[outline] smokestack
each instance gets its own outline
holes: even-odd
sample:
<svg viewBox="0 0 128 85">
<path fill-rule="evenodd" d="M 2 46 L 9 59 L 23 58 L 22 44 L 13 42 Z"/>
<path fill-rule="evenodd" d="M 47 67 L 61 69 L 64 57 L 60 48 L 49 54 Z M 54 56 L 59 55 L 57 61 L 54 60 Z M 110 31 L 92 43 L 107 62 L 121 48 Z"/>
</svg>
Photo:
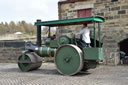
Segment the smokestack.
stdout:
<svg viewBox="0 0 128 85">
<path fill-rule="evenodd" d="M 37 28 L 37 42 L 36 43 L 38 47 L 41 46 L 41 41 L 42 43 L 41 38 L 41 25 L 38 25 Z M 37 20 L 37 22 L 41 22 L 41 20 Z"/>
</svg>

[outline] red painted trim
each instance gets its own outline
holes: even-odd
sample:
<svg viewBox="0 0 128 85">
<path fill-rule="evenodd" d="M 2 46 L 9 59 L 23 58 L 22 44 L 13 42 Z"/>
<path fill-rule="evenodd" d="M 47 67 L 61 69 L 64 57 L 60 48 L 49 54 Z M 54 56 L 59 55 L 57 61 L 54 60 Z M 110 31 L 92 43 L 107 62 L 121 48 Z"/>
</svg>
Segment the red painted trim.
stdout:
<svg viewBox="0 0 128 85">
<path fill-rule="evenodd" d="M 77 10 L 77 17 L 81 18 L 82 17 L 88 17 L 92 15 L 91 13 L 91 9 L 83 9 L 81 10 Z"/>
</svg>

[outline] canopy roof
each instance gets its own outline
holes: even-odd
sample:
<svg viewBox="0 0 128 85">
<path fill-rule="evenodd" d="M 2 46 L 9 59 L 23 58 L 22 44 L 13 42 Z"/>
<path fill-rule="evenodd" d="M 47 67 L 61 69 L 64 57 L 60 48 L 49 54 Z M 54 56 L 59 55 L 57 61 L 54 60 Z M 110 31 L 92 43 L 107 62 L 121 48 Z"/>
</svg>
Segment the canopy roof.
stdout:
<svg viewBox="0 0 128 85">
<path fill-rule="evenodd" d="M 35 26 L 51 26 L 52 27 L 57 26 L 61 26 L 74 25 L 86 24 L 87 23 L 88 24 L 94 22 L 101 22 L 99 23 L 104 22 L 104 18 L 97 16 L 91 16 L 91 17 L 77 18 L 71 19 L 59 20 L 47 21 L 39 22 L 35 22 Z"/>
</svg>

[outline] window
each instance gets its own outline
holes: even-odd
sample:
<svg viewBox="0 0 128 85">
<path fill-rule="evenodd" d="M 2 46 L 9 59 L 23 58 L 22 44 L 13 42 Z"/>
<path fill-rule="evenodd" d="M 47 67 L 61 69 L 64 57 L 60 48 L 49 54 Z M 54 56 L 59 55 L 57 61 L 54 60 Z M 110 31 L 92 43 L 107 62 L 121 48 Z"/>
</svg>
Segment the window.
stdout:
<svg viewBox="0 0 128 85">
<path fill-rule="evenodd" d="M 78 18 L 91 16 L 91 9 L 85 9 L 81 10 L 78 10 L 77 13 Z"/>
<path fill-rule="evenodd" d="M 111 2 L 115 2 L 119 0 L 111 0 Z"/>
</svg>

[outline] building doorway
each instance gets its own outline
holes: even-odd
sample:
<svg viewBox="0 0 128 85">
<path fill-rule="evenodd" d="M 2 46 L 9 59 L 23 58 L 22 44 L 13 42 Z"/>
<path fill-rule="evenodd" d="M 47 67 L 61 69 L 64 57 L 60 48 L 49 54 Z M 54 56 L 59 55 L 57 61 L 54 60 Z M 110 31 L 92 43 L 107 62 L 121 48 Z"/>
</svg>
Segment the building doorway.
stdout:
<svg viewBox="0 0 128 85">
<path fill-rule="evenodd" d="M 128 39 L 126 39 L 124 40 L 119 43 L 120 47 L 120 56 L 121 64 L 128 64 Z"/>
</svg>

